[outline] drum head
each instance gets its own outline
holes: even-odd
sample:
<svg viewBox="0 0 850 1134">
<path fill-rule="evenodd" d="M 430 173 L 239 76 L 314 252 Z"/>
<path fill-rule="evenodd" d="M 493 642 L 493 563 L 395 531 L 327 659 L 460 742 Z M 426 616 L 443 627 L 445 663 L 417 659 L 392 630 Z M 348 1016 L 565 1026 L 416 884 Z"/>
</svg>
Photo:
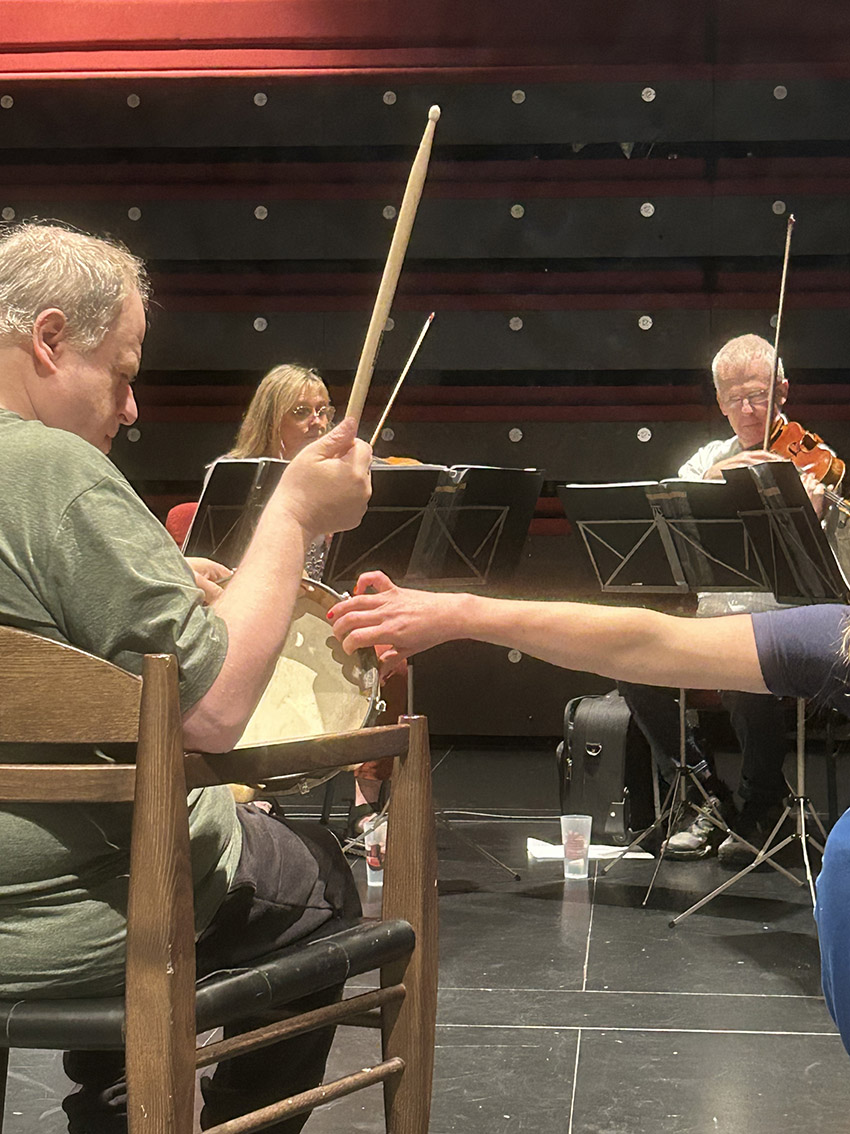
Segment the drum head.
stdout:
<svg viewBox="0 0 850 1134">
<path fill-rule="evenodd" d="M 235 749 L 266 747 L 282 741 L 356 730 L 369 724 L 375 712 L 379 689 L 377 661 L 373 650 L 360 650 L 349 657 L 334 636 L 326 616 L 328 611 L 341 597 L 325 585 L 304 580 L 296 604 L 290 630 L 270 682 Z"/>
</svg>

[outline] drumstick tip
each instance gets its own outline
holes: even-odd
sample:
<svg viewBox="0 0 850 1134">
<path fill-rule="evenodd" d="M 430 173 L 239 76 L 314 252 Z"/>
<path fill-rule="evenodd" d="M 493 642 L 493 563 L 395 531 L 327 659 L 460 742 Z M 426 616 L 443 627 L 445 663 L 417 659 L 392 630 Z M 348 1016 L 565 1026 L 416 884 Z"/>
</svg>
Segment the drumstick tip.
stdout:
<svg viewBox="0 0 850 1134">
<path fill-rule="evenodd" d="M 429 108 L 428 116 L 429 120 L 436 123 L 439 119 L 441 115 L 441 111 L 439 105 L 434 105 Z"/>
</svg>

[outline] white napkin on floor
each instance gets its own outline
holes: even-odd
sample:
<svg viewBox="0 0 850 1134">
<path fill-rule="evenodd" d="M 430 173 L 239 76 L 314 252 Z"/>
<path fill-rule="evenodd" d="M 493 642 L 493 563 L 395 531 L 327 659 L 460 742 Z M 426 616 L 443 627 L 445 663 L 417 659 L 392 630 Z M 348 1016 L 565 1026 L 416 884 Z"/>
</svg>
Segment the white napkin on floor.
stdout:
<svg viewBox="0 0 850 1134">
<path fill-rule="evenodd" d="M 527 837 L 527 853 L 529 857 L 538 860 L 563 860 L 564 856 L 563 843 L 551 843 L 531 837 Z M 590 844 L 588 856 L 589 860 L 611 859 L 622 855 L 622 848 L 617 846 Z M 631 859 L 652 859 L 654 856 L 647 852 L 639 850 L 627 852 L 623 857 Z"/>
</svg>

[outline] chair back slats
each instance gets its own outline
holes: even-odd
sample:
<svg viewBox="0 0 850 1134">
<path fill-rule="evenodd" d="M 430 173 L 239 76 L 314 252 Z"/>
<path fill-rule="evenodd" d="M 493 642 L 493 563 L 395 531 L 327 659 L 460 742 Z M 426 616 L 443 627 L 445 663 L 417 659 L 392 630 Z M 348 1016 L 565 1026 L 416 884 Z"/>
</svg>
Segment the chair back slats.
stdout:
<svg viewBox="0 0 850 1134">
<path fill-rule="evenodd" d="M 0 678 L 0 742 L 67 743 L 113 743 L 136 742 L 142 680 L 115 666 L 71 647 L 9 627 L 0 627 L 0 652 L 3 662 Z"/>
<path fill-rule="evenodd" d="M 368 959 L 380 967 L 382 993 L 371 994 L 381 1009 L 383 1062 L 219 1126 L 220 1134 L 240 1134 L 298 1114 L 373 1082 L 384 1082 L 388 1129 L 395 1134 L 424 1134 L 428 1127 L 436 1003 L 436 858 L 427 723 L 423 717 L 404 718 L 396 725 L 291 741 L 224 754 L 183 754 L 177 659 L 167 655 L 145 655 L 142 679 L 72 648 L 12 628 L 0 627 L 0 742 L 51 744 L 136 743 L 136 764 L 0 764 L 0 802 L 133 802 L 127 929 L 124 1029 L 128 1090 L 128 1134 L 189 1134 L 194 1124 L 196 1007 L 193 898 L 187 788 L 227 783 L 273 783 L 279 777 L 305 775 L 389 756 L 397 757 L 390 811 L 382 918 L 406 934 L 406 947 L 400 948 L 398 934 L 381 933 L 392 948 L 369 950 Z M 335 1021 L 372 1004 L 328 1007 Z M 305 1022 L 285 1025 L 300 1033 Z"/>
<path fill-rule="evenodd" d="M 136 768 L 131 765 L 92 765 L 0 764 L 0 803 L 45 802 L 111 803 L 132 801 L 134 797 Z"/>
<path fill-rule="evenodd" d="M 184 760 L 187 784 L 190 788 L 225 783 L 265 783 L 277 777 L 343 767 L 387 756 L 396 756 L 407 751 L 409 734 L 407 725 L 393 725 L 325 736 L 285 741 L 265 747 L 238 750 L 223 754 L 188 753 Z"/>
<path fill-rule="evenodd" d="M 381 972 L 382 985 L 403 983 L 408 993 L 402 1002 L 387 1006 L 383 1012 L 383 1053 L 385 1060 L 399 1055 L 405 1062 L 405 1075 L 391 1079 L 385 1086 L 386 1128 L 396 1134 L 419 1134 L 428 1127 L 428 1110 L 433 1070 L 438 961 L 436 836 L 431 786 L 430 751 L 426 717 L 401 718 L 410 728 L 409 752 L 395 763 L 390 811 L 382 915 L 388 919 L 402 916 L 414 927 L 417 947 L 409 959 L 386 966 Z M 418 849 L 416 855 L 409 852 L 410 846 Z"/>
<path fill-rule="evenodd" d="M 194 1106 L 195 980 L 193 897 L 186 786 L 182 758 L 182 729 L 178 691 L 178 665 L 175 657 L 148 656 L 144 660 L 129 891 L 126 975 L 126 1055 L 128 1075 L 128 1118 L 130 1134 L 191 1131 Z"/>
</svg>

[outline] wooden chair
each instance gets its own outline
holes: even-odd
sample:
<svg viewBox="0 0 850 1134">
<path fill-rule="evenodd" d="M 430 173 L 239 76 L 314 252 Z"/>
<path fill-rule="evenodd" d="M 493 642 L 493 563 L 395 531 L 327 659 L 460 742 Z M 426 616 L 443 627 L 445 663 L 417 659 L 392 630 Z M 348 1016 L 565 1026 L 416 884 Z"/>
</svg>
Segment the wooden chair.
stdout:
<svg viewBox="0 0 850 1134">
<path fill-rule="evenodd" d="M 394 1134 L 426 1134 L 429 1118 L 436 1003 L 436 863 L 427 729 L 424 717 L 406 718 L 397 725 L 285 744 L 260 754 L 183 755 L 175 657 L 146 655 L 142 679 L 80 651 L 13 629 L 0 626 L 0 742 L 137 744 L 136 764 L 77 765 L 9 763 L 0 765 L 0 803 L 43 802 L 133 803 L 125 997 L 66 1000 L 37 998 L 0 1002 L 0 1122 L 10 1047 L 126 1049 L 130 1134 L 191 1134 L 196 1069 L 269 1042 L 341 1021 L 382 1028 L 382 1062 L 216 1128 L 222 1134 L 237 1134 L 299 1113 L 373 1083 L 383 1082 L 387 1130 Z M 367 922 L 297 944 L 245 966 L 195 982 L 193 909 L 186 795 L 189 788 L 228 782 L 264 782 L 281 775 L 386 757 L 396 757 L 383 902 L 383 921 Z M 196 1051 L 196 1034 L 240 1018 L 250 997 L 252 1011 L 270 1008 L 379 967 L 380 988 Z"/>
</svg>

